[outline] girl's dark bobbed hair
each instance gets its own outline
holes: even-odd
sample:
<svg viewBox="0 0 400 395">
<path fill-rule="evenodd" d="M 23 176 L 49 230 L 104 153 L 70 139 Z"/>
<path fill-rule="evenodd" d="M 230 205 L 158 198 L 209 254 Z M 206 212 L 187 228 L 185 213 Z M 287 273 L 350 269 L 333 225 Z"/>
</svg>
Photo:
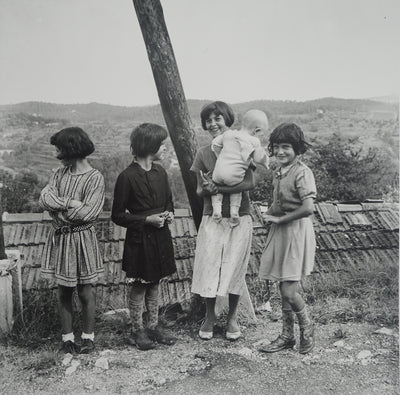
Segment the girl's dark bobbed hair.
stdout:
<svg viewBox="0 0 400 395">
<path fill-rule="evenodd" d="M 206 126 L 206 122 L 209 117 L 213 112 L 216 116 L 221 115 L 224 117 L 226 127 L 229 127 L 233 125 L 235 119 L 233 110 L 227 103 L 220 101 L 216 101 L 211 103 L 204 106 L 200 114 L 202 126 L 204 130 L 207 130 Z"/>
<path fill-rule="evenodd" d="M 270 156 L 273 156 L 273 145 L 275 144 L 288 143 L 292 145 L 293 149 L 297 155 L 305 153 L 311 145 L 305 141 L 304 134 L 302 130 L 299 126 L 294 123 L 282 123 L 274 129 L 270 136 L 269 141 L 268 149 Z"/>
<path fill-rule="evenodd" d="M 157 124 L 149 123 L 143 123 L 134 128 L 130 136 L 131 149 L 133 154 L 134 155 L 141 158 L 147 157 L 149 155 L 153 155 L 157 153 L 163 141 L 168 137 L 168 133 L 165 128 Z"/>
<path fill-rule="evenodd" d="M 64 129 L 63 129 L 51 136 L 50 143 L 58 148 L 60 152 L 57 157 L 59 160 L 66 159 L 81 159 L 85 158 L 94 152 L 95 148 L 93 143 L 87 134 L 84 130 L 78 127 L 69 127 Z"/>
</svg>

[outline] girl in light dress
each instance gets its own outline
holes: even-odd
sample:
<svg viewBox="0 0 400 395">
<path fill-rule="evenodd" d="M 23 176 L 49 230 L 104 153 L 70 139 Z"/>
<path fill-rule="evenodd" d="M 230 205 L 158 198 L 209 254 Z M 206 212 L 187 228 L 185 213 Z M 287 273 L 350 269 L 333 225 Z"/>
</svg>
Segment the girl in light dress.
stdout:
<svg viewBox="0 0 400 395">
<path fill-rule="evenodd" d="M 299 282 L 313 270 L 316 245 L 312 221 L 313 203 L 316 196 L 316 187 L 312 170 L 299 160 L 298 155 L 304 153 L 309 146 L 300 127 L 293 123 L 283 123 L 274 129 L 269 140 L 269 155 L 274 156 L 280 166 L 274 173 L 273 184 L 274 184 L 273 203 L 264 216 L 264 221 L 272 224 L 268 236 L 260 264 L 259 277 L 264 280 L 279 281 L 282 304 L 282 331 L 278 338 L 259 350 L 270 353 L 293 347 L 296 343 L 294 335 L 294 315 L 297 316 L 300 329 L 300 341 L 299 352 L 303 354 L 310 352 L 314 346 L 314 326 L 308 314 L 304 300 L 298 292 Z"/>
</svg>

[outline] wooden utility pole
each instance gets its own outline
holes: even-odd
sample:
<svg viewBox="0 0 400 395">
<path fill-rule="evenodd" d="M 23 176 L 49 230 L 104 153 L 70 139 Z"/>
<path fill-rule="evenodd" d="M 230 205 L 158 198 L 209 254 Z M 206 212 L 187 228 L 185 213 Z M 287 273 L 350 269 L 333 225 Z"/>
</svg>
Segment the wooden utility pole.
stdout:
<svg viewBox="0 0 400 395">
<path fill-rule="evenodd" d="M 5 248 L 4 237 L 2 219 L 3 210 L 2 207 L 2 189 L 3 185 L 0 181 L 0 260 L 7 259 L 7 256 L 5 252 Z"/>
<path fill-rule="evenodd" d="M 190 170 L 196 151 L 197 144 L 189 113 L 172 46 L 167 29 L 160 0 L 133 0 L 133 2 L 144 40 L 157 89 L 164 118 L 176 153 L 195 223 L 198 229 L 201 219 L 202 203 L 196 194 L 196 177 Z"/>
</svg>

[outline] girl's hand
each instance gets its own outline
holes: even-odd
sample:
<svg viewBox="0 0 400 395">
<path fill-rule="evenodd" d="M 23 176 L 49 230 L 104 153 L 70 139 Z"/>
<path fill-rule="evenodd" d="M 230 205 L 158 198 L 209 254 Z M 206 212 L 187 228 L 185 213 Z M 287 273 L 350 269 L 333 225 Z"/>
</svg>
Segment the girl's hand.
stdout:
<svg viewBox="0 0 400 395">
<path fill-rule="evenodd" d="M 265 223 L 272 223 L 279 224 L 280 220 L 280 217 L 273 216 L 268 214 L 265 214 L 262 216 Z"/>
<path fill-rule="evenodd" d="M 174 214 L 172 212 L 166 211 L 160 214 L 164 217 L 166 223 L 169 224 L 171 224 L 174 218 Z"/>
<path fill-rule="evenodd" d="M 153 214 L 153 215 L 146 217 L 146 218 L 145 222 L 157 228 L 161 228 L 163 227 L 165 222 L 165 216 L 164 218 L 163 214 Z"/>
<path fill-rule="evenodd" d="M 214 194 L 218 193 L 218 190 L 216 186 L 211 177 L 211 173 L 204 173 L 204 172 L 200 170 L 200 174 L 202 181 L 202 188 L 210 194 Z"/>
</svg>

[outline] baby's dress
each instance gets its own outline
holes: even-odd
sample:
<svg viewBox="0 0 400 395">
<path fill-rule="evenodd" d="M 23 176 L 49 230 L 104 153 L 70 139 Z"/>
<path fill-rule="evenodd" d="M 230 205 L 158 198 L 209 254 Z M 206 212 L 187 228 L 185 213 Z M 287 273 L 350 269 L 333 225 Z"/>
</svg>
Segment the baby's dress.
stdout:
<svg viewBox="0 0 400 395">
<path fill-rule="evenodd" d="M 245 132 L 236 130 L 227 130 L 222 135 L 218 136 L 213 140 L 212 145 L 213 147 L 222 148 L 216 162 L 213 172 L 213 181 L 216 183 L 231 186 L 238 184 L 243 181 L 246 172 L 249 167 L 251 160 L 251 155 L 257 147 L 262 147 L 259 139 Z"/>
</svg>

